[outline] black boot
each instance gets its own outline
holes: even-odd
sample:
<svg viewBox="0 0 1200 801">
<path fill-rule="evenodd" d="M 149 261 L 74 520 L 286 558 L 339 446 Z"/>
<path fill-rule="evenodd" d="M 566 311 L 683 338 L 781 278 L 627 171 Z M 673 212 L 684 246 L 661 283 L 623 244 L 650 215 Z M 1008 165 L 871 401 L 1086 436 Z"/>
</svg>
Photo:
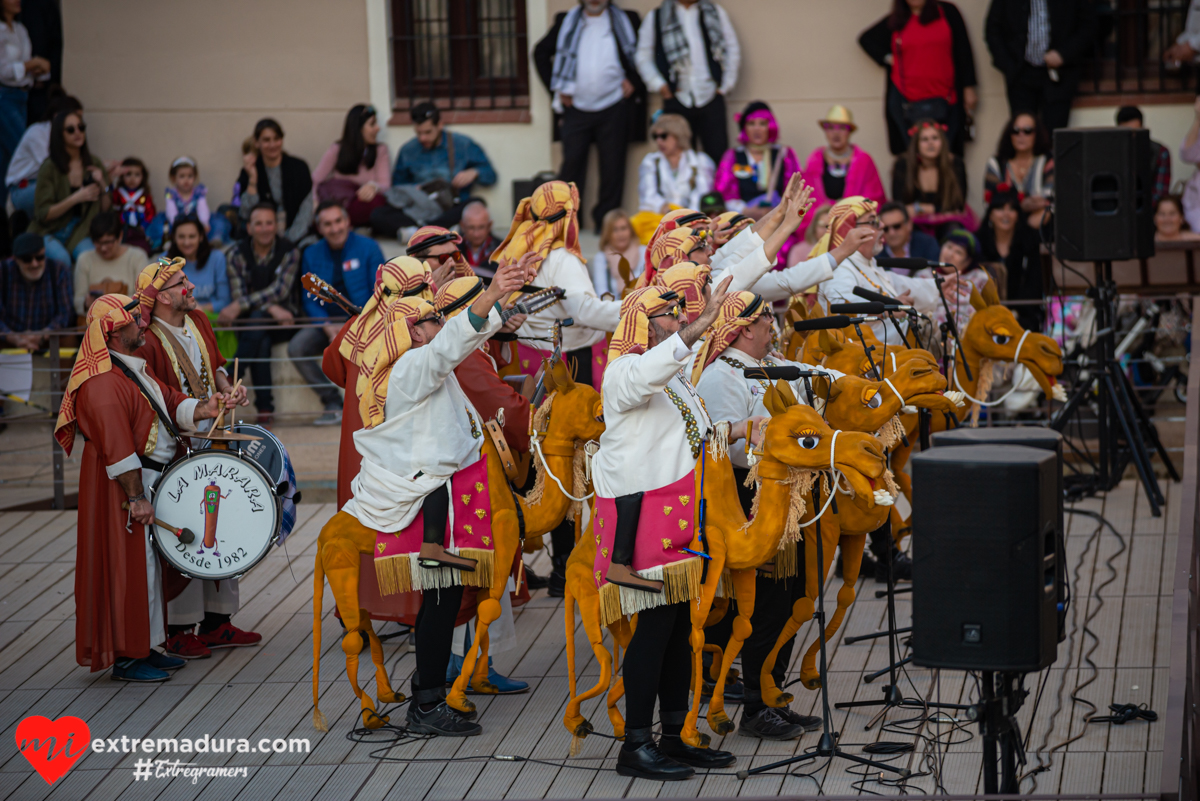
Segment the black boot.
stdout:
<svg viewBox="0 0 1200 801">
<path fill-rule="evenodd" d="M 549 584 L 549 577 L 539 576 L 526 565 L 524 568 L 524 572 L 526 583 L 530 591 L 534 591 L 547 588 Z"/>
<path fill-rule="evenodd" d="M 617 497 L 615 503 L 617 521 L 611 561 L 606 576 L 608 582 L 622 586 L 657 593 L 662 593 L 663 581 L 645 579 L 637 575 L 631 568 L 633 559 L 642 500 L 644 493 L 639 492 Z"/>
<path fill-rule="evenodd" d="M 458 737 L 476 736 L 482 733 L 481 725 L 469 721 L 460 713 L 446 704 L 442 689 L 416 691 L 407 711 L 407 728 L 411 733 Z"/>
<path fill-rule="evenodd" d="M 731 766 L 736 763 L 736 758 L 732 753 L 713 748 L 699 748 L 688 745 L 679 737 L 686 714 L 684 710 L 674 712 L 659 712 L 662 723 L 662 733 L 659 746 L 662 753 L 678 762 L 693 768 L 708 769 L 717 769 Z"/>
<path fill-rule="evenodd" d="M 653 738 L 651 727 L 644 728 L 627 728 L 624 743 L 618 754 L 616 770 L 619 775 L 661 781 L 677 781 L 691 779 L 696 772 L 690 767 L 665 755 Z"/>
</svg>

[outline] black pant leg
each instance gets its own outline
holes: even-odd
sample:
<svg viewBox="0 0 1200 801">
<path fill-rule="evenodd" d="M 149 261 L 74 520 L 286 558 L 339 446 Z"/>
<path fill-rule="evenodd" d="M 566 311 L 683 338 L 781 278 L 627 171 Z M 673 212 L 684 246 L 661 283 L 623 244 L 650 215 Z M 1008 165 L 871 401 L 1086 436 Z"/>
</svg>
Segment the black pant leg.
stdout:
<svg viewBox="0 0 1200 801">
<path fill-rule="evenodd" d="M 570 107 L 564 109 L 560 131 L 562 152 L 562 161 L 559 173 L 559 180 L 577 184 L 580 196 L 584 195 L 586 176 L 591 145 L 596 134 L 597 115 Z"/>
<path fill-rule="evenodd" d="M 804 549 L 802 545 L 797 548 L 798 568 L 797 576 L 788 580 L 788 596 L 786 601 L 789 614 L 796 601 L 805 595 L 805 558 Z M 795 635 L 782 645 L 772 671 L 772 675 L 778 687 L 783 688 L 788 668 L 792 659 L 792 655 L 796 639 Z"/>
<path fill-rule="evenodd" d="M 423 542 L 444 545 L 449 508 L 449 492 L 444 484 L 426 496 L 422 504 L 423 522 Z"/>
<path fill-rule="evenodd" d="M 259 328 L 274 321 L 269 314 L 260 309 L 250 313 L 244 321 L 248 325 L 258 329 L 238 332 L 238 356 L 241 360 L 241 371 L 249 370 L 255 395 L 255 407 L 260 412 L 270 412 L 274 411 L 270 357 L 274 331 L 269 328 Z"/>
<path fill-rule="evenodd" d="M 658 682 L 658 696 L 661 715 L 664 719 L 664 732 L 675 733 L 679 731 L 667 732 L 667 717 L 671 717 L 669 713 L 684 713 L 688 710 L 689 686 L 687 679 L 691 674 L 691 663 L 692 653 L 689 639 L 691 628 L 690 603 L 674 604 L 676 612 L 661 664 Z"/>
<path fill-rule="evenodd" d="M 629 101 L 624 98 L 612 106 L 598 113 L 600 117 L 595 131 L 599 164 L 599 193 L 597 203 L 592 212 L 595 230 L 601 230 L 603 216 L 613 209 L 620 208 L 625 184 L 629 106 Z"/>
<path fill-rule="evenodd" d="M 670 643 L 677 613 L 686 615 L 686 603 L 650 608 L 639 613 L 636 626 L 624 659 L 622 669 L 626 694 L 626 729 L 646 728 L 652 726 L 655 701 L 658 694 L 663 662 Z"/>
<path fill-rule="evenodd" d="M 432 589 L 423 591 L 423 601 L 415 626 L 415 637 L 417 670 L 412 679 L 413 692 L 436 690 L 444 690 L 446 672 L 451 653 L 455 622 L 463 598 L 463 586 L 458 585 L 446 588 Z"/>
<path fill-rule="evenodd" d="M 389 238 L 396 238 L 400 228 L 415 226 L 416 222 L 403 210 L 390 205 L 383 205 L 372 210 L 368 219 L 374 235 Z"/>
<path fill-rule="evenodd" d="M 1078 79 L 1068 72 L 1068 76 L 1057 81 L 1052 81 L 1047 77 L 1042 86 L 1042 95 L 1041 104 L 1043 120 L 1050 131 L 1068 127 L 1071 107 L 1078 85 Z"/>
<path fill-rule="evenodd" d="M 1023 64 L 1015 75 L 1006 77 L 1006 89 L 1010 110 L 1010 116 L 1014 116 L 1019 113 L 1026 112 L 1038 114 L 1042 114 L 1042 84 L 1048 80 L 1045 71 L 1028 64 Z"/>
</svg>

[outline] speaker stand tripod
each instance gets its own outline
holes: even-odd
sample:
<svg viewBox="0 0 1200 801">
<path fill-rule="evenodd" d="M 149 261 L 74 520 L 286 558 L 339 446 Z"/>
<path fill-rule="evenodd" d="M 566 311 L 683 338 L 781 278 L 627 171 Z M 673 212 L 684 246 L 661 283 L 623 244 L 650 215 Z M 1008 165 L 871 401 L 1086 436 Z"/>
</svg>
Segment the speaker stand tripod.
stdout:
<svg viewBox="0 0 1200 801">
<path fill-rule="evenodd" d="M 781 767 L 815 760 L 819 758 L 839 758 L 874 769 L 896 773 L 902 778 L 908 778 L 911 774 L 910 770 L 893 766 L 844 751 L 837 744 L 839 734 L 833 730 L 832 712 L 829 700 L 829 682 L 827 656 L 824 632 L 825 628 L 825 570 L 817 569 L 818 602 L 814 615 L 819 646 L 819 674 L 821 683 L 822 721 L 822 733 L 817 745 L 801 754 L 769 764 L 737 772 L 737 777 L 741 779 Z M 823 566 L 823 547 L 819 519 L 815 523 L 816 548 L 818 565 Z M 821 509 L 820 492 L 820 483 L 818 479 L 813 489 L 814 509 Z M 831 484 L 831 492 L 836 493 L 836 473 Z M 836 514 L 836 500 L 832 511 Z"/>
<path fill-rule="evenodd" d="M 970 708 L 969 717 L 980 723 L 983 740 L 982 748 L 984 795 L 1019 794 L 1017 764 L 1025 766 L 1026 762 L 1016 715 L 1028 692 L 1019 686 L 1021 673 L 983 671 L 981 675 L 982 693 L 981 701 Z M 997 751 L 999 751 L 999 765 L 997 765 Z"/>
<path fill-rule="evenodd" d="M 1097 331 L 1093 359 L 1080 358 L 1080 365 L 1087 367 L 1087 377 L 1081 381 L 1062 408 L 1051 420 L 1050 427 L 1062 434 L 1084 403 L 1094 396 L 1097 410 L 1098 456 L 1093 460 L 1089 451 L 1081 450 L 1064 437 L 1064 443 L 1091 465 L 1092 473 L 1077 473 L 1064 479 L 1068 497 L 1083 497 L 1111 490 L 1118 484 L 1127 465 L 1132 460 L 1144 489 L 1154 517 L 1159 517 L 1165 501 L 1152 467 L 1147 442 L 1153 447 L 1174 480 L 1180 480 L 1174 464 L 1158 436 L 1157 430 L 1134 394 L 1115 354 L 1115 325 L 1119 294 L 1112 276 L 1112 261 L 1096 261 L 1096 284 L 1085 292 L 1095 305 Z"/>
</svg>

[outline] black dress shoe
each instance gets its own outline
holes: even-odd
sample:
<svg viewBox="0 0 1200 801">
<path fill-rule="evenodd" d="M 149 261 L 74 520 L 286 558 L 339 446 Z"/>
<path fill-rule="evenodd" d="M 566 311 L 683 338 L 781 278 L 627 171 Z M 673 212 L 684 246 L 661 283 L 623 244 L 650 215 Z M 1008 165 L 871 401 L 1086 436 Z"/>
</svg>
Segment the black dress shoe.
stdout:
<svg viewBox="0 0 1200 801">
<path fill-rule="evenodd" d="M 566 577 L 565 572 L 567 560 L 567 556 L 559 557 L 552 557 L 552 570 L 547 580 L 547 592 L 549 597 L 560 598 L 565 596 Z"/>
<path fill-rule="evenodd" d="M 547 588 L 549 583 L 549 579 L 538 575 L 526 565 L 524 572 L 527 585 L 530 591 L 533 591 Z"/>
<path fill-rule="evenodd" d="M 790 707 L 784 706 L 775 709 L 784 719 L 803 727 L 805 732 L 809 732 L 816 731 L 822 728 L 823 722 L 821 717 L 806 715 L 801 715 L 792 710 Z"/>
<path fill-rule="evenodd" d="M 617 773 L 624 776 L 661 781 L 680 781 L 692 778 L 695 774 L 694 769 L 664 754 L 657 743 L 650 739 L 632 751 L 623 746 L 619 751 L 616 768 Z"/>
<path fill-rule="evenodd" d="M 669 757 L 682 764 L 701 769 L 717 769 L 731 766 L 736 763 L 736 758 L 732 753 L 714 748 L 697 748 L 687 744 L 677 736 L 663 735 L 660 740 L 659 745 L 660 750 Z"/>
<path fill-rule="evenodd" d="M 742 719 L 738 729 L 739 735 L 768 740 L 793 740 L 801 737 L 805 730 L 801 724 L 792 722 L 783 716 L 777 708 L 765 707 L 750 717 L 743 711 Z"/>
<path fill-rule="evenodd" d="M 412 733 L 459 737 L 476 736 L 483 732 L 479 724 L 468 721 L 462 714 L 450 707 L 443 701 L 428 711 L 422 711 L 415 700 L 410 703 L 407 713 L 407 728 Z"/>
</svg>

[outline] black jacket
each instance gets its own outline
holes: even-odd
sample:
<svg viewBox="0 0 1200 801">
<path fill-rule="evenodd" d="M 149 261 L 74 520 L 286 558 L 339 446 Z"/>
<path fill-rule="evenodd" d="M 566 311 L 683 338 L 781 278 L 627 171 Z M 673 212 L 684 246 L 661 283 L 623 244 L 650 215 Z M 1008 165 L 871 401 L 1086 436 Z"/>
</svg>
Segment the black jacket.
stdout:
<svg viewBox="0 0 1200 801">
<path fill-rule="evenodd" d="M 1084 59 L 1092 53 L 1097 33 L 1097 23 L 1094 0 L 1047 0 L 1050 26 L 1050 49 L 1057 51 L 1065 61 L 1059 72 L 1064 80 L 1077 79 Z M 1025 60 L 1031 0 L 992 0 L 986 20 L 985 36 L 994 66 L 1009 79 L 1015 78 Z"/>
<path fill-rule="evenodd" d="M 628 99 L 629 107 L 629 117 L 628 142 L 645 142 L 647 137 L 647 89 L 638 72 L 636 65 L 618 48 L 618 55 L 626 77 L 634 85 L 634 92 Z M 554 60 L 557 48 L 557 40 L 567 12 L 561 12 L 556 15 L 553 26 L 543 38 L 537 42 L 533 51 L 533 59 L 537 73 L 548 91 L 550 91 Z M 629 18 L 635 32 L 639 30 L 641 19 L 637 11 L 621 9 Z M 553 139 L 558 142 L 562 115 L 555 114 L 553 130 Z"/>
<path fill-rule="evenodd" d="M 939 0 L 938 4 L 951 30 L 952 46 L 952 56 L 955 72 L 955 83 L 959 107 L 963 102 L 963 88 L 977 86 L 977 79 L 973 51 L 965 24 L 961 13 L 953 3 Z M 890 84 L 891 66 L 884 59 L 892 53 L 892 32 L 888 26 L 889 16 L 885 16 L 874 25 L 861 34 L 858 41 L 863 50 L 878 64 L 886 69 L 885 91 Z M 894 154 L 902 153 L 905 148 L 905 138 L 894 120 L 885 112 L 889 131 L 889 147 Z"/>
</svg>

